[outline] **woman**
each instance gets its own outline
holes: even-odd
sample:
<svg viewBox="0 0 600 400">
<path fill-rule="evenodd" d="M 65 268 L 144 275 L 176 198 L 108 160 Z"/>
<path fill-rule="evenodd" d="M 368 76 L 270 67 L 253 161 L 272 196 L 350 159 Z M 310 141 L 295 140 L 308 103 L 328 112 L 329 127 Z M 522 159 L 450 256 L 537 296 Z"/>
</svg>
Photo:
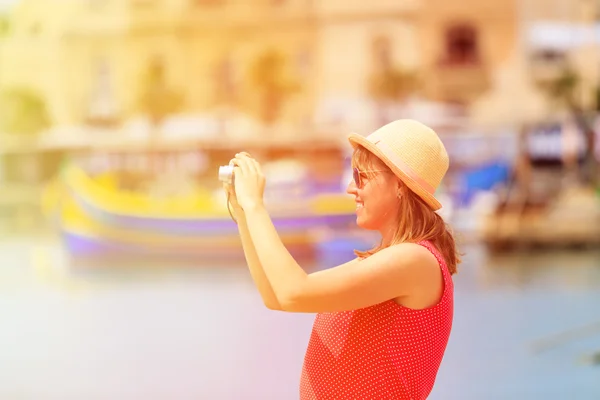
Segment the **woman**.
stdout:
<svg viewBox="0 0 600 400">
<path fill-rule="evenodd" d="M 451 276 L 460 262 L 452 235 L 443 220 L 435 211 L 442 207 L 433 195 L 448 169 L 449 161 L 445 148 L 435 132 L 416 120 L 398 120 L 382 127 L 366 138 L 352 133 L 348 138 L 354 149 L 352 161 L 354 178 L 346 191 L 356 199 L 357 223 L 359 227 L 381 232 L 381 244 L 366 252 L 356 251 L 357 258 L 343 265 L 309 274 L 302 269 L 282 244 L 262 201 L 265 182 L 259 164 L 246 153 L 237 154 L 234 160 L 235 188 L 226 185 L 238 224 L 244 250 L 251 274 L 266 306 L 271 309 L 293 312 L 317 313 L 304 361 L 300 387 L 300 399 L 425 399 L 431 391 L 451 332 L 453 313 L 453 284 Z"/>
</svg>

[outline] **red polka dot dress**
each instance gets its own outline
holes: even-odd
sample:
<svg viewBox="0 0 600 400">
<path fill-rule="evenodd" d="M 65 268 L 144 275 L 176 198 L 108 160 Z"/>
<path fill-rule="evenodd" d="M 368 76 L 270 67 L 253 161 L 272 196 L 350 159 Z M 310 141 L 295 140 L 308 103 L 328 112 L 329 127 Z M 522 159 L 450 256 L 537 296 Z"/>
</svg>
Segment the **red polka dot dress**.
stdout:
<svg viewBox="0 0 600 400">
<path fill-rule="evenodd" d="M 442 271 L 445 285 L 441 300 L 435 306 L 421 310 L 415 310 L 404 307 L 391 300 L 373 306 L 351 311 L 317 314 L 305 356 L 300 385 L 300 400 L 425 399 L 430 394 L 449 339 L 453 317 L 453 282 L 445 262 L 435 247 L 428 242 L 419 242 L 436 256 Z"/>
</svg>

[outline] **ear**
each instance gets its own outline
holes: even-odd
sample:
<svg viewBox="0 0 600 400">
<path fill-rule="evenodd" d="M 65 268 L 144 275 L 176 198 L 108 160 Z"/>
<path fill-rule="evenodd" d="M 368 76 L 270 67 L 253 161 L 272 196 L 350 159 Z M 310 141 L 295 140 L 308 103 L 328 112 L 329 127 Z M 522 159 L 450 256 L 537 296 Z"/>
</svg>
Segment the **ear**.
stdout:
<svg viewBox="0 0 600 400">
<path fill-rule="evenodd" d="M 402 183 L 398 180 L 400 179 L 396 179 L 395 182 L 395 187 L 396 197 L 399 198 L 402 196 Z"/>
</svg>

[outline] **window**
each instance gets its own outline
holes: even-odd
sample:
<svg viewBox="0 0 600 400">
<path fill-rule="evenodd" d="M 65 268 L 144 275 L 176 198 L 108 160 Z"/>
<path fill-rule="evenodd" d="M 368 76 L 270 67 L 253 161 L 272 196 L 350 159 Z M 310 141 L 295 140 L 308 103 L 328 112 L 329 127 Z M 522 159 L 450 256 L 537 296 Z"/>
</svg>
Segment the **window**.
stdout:
<svg viewBox="0 0 600 400">
<path fill-rule="evenodd" d="M 310 72 L 311 64 L 311 55 L 309 49 L 302 49 L 297 52 L 296 57 L 296 65 L 300 75 L 304 77 L 308 76 Z"/>
<path fill-rule="evenodd" d="M 219 103 L 224 103 L 229 104 L 235 101 L 237 93 L 237 89 L 235 79 L 235 65 L 231 57 L 232 56 L 225 56 L 216 66 L 215 72 L 216 84 L 216 101 Z"/>
<path fill-rule="evenodd" d="M 478 41 L 477 32 L 475 28 L 467 24 L 463 24 L 453 26 L 447 29 L 445 33 L 445 56 L 442 63 L 449 64 L 473 64 L 479 62 Z"/>
<path fill-rule="evenodd" d="M 117 111 L 112 82 L 112 73 L 110 65 L 106 59 L 101 57 L 96 60 L 92 66 L 92 83 L 90 97 L 88 105 L 88 122 L 92 124 L 99 125 L 109 124 L 115 120 Z"/>
<path fill-rule="evenodd" d="M 373 41 L 372 49 L 373 53 L 373 57 L 376 67 L 383 69 L 387 69 L 391 67 L 392 63 L 392 55 L 390 39 L 385 36 L 377 36 Z"/>
</svg>

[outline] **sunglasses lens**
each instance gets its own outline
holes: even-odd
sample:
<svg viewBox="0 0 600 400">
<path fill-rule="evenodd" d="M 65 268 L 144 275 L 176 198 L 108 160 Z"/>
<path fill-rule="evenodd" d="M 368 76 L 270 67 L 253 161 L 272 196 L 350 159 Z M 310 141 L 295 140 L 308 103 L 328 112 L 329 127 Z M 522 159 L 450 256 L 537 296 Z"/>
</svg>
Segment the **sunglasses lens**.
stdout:
<svg viewBox="0 0 600 400">
<path fill-rule="evenodd" d="M 354 168 L 353 171 L 353 178 L 355 183 L 357 187 L 357 188 L 361 188 L 361 181 L 359 172 L 357 168 Z"/>
</svg>

